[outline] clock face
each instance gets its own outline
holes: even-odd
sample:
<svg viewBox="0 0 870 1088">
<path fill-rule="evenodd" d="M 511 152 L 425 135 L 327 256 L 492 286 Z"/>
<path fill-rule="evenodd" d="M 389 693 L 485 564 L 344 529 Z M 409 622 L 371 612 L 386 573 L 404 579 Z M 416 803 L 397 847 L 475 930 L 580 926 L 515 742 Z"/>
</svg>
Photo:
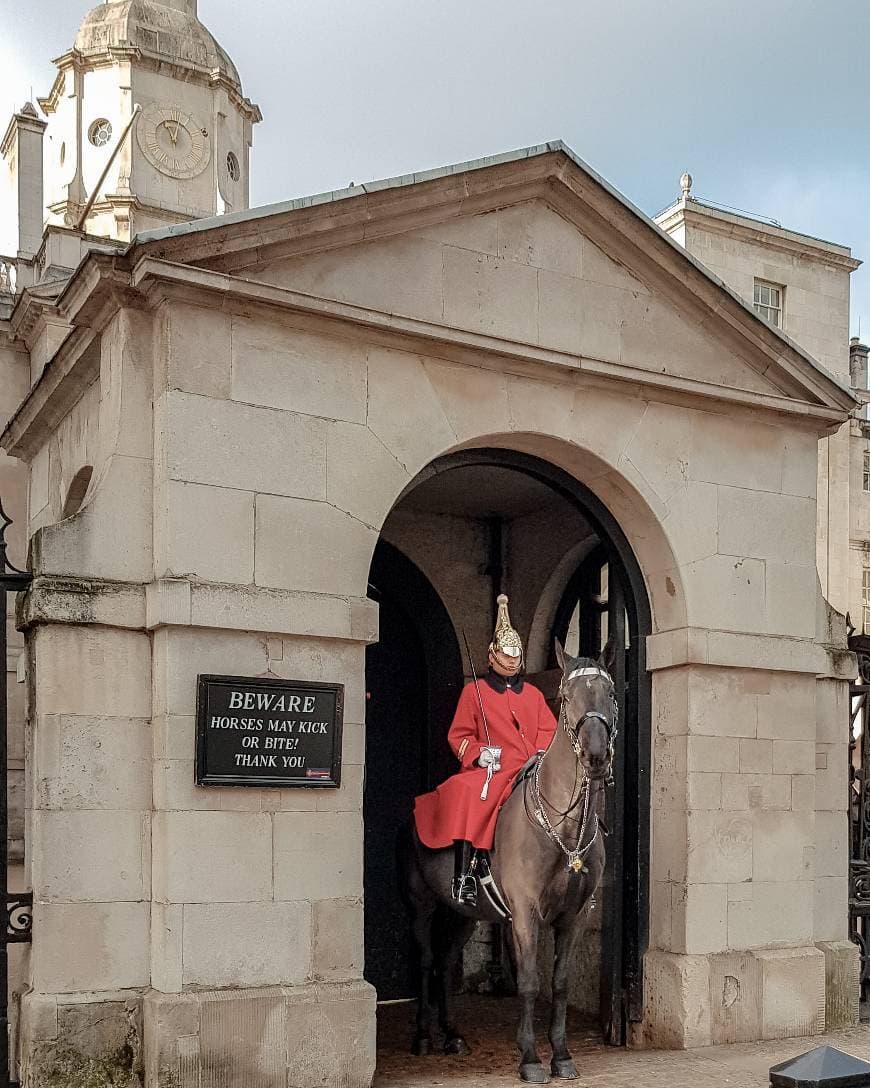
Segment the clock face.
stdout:
<svg viewBox="0 0 870 1088">
<path fill-rule="evenodd" d="M 210 140 L 206 129 L 192 115 L 177 107 L 152 105 L 142 113 L 137 124 L 138 143 L 146 158 L 160 171 L 170 176 L 181 179 L 191 178 L 201 173 L 209 163 L 211 152 Z"/>
</svg>

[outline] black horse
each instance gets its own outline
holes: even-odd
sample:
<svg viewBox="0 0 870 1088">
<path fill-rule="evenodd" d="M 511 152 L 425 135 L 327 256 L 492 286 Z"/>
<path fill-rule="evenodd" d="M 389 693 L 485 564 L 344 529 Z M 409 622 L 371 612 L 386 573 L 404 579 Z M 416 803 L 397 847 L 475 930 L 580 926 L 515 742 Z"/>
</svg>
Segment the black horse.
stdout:
<svg viewBox="0 0 870 1088">
<path fill-rule="evenodd" d="M 599 819 L 605 782 L 611 768 L 618 713 L 611 676 L 612 648 L 609 644 L 599 660 L 569 657 L 557 641 L 557 658 L 562 671 L 559 723 L 553 741 L 532 771 L 512 793 L 500 811 L 490 858 L 492 875 L 510 912 L 510 933 L 522 1010 L 517 1035 L 521 1058 L 519 1070 L 522 1080 L 544 1084 L 550 1079 L 536 1050 L 533 1022 L 534 1003 L 538 993 L 537 942 L 542 922 L 554 930 L 554 958 L 549 1038 L 552 1048 L 551 1073 L 556 1078 L 575 1079 L 578 1075 L 566 1042 L 568 967 L 580 927 L 580 916 L 600 882 L 606 861 Z M 474 906 L 456 903 L 451 894 L 454 866 L 454 849 L 430 850 L 421 843 L 412 828 L 405 851 L 404 880 L 412 911 L 413 934 L 420 958 L 417 1022 L 413 1050 L 417 1055 L 431 1053 L 433 1004 L 444 1039 L 445 1054 L 468 1054 L 467 1044 L 450 1020 L 449 997 L 451 971 L 476 921 L 504 921 L 482 893 Z"/>
</svg>

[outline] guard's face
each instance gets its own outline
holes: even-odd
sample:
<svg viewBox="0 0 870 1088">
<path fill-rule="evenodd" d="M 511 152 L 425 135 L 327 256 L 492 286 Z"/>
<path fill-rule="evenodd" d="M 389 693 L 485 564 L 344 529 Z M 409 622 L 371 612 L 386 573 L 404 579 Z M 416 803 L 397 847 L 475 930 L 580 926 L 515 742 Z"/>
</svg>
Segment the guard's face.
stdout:
<svg viewBox="0 0 870 1088">
<path fill-rule="evenodd" d="M 520 670 L 522 663 L 522 656 L 512 657 L 502 653 L 491 650 L 489 652 L 489 663 L 493 670 L 498 674 L 504 677 L 511 677 L 517 674 Z"/>
</svg>

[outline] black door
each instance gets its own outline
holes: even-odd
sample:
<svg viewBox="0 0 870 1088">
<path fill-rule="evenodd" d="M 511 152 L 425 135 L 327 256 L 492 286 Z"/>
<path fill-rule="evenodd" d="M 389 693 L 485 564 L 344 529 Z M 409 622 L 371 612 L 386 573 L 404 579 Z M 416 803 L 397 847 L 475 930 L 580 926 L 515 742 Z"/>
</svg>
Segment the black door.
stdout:
<svg viewBox="0 0 870 1088">
<path fill-rule="evenodd" d="M 414 626 L 399 606 L 388 595 L 380 600 L 380 641 L 367 650 L 366 776 L 363 811 L 365 828 L 364 873 L 365 915 L 365 978 L 376 987 L 380 999 L 410 996 L 413 992 L 408 971 L 409 928 L 397 881 L 395 845 L 399 827 L 412 811 L 414 798 L 425 783 L 426 666 Z"/>
<path fill-rule="evenodd" d="M 379 1000 L 413 996 L 414 988 L 409 961 L 411 944 L 409 922 L 398 884 L 396 847 L 399 831 L 412 814 L 414 798 L 443 781 L 457 766 L 446 741 L 447 732 L 463 681 L 462 664 L 455 632 L 441 599 L 420 570 L 395 548 L 382 541 L 376 549 L 371 569 L 369 595 L 379 602 L 379 641 L 368 649 L 366 661 L 366 771 L 363 810 L 364 821 L 365 977 L 377 990 Z"/>
</svg>

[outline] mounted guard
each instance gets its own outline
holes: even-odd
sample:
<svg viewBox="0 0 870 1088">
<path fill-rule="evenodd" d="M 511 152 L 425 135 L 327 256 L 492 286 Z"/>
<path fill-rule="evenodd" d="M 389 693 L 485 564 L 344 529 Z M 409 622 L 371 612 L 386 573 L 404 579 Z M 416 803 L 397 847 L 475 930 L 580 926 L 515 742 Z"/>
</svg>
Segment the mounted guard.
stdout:
<svg viewBox="0 0 870 1088">
<path fill-rule="evenodd" d="M 625 651 L 609 640 L 599 658 L 570 657 L 556 641 L 556 656 L 562 672 L 558 726 L 537 691 L 526 683 L 520 689 L 521 645 L 507 618 L 507 600 L 500 598 L 499 621 L 490 651 L 491 675 L 480 684 L 480 701 L 473 683 L 464 689 L 449 739 L 465 768 L 436 791 L 417 799 L 417 832 L 409 826 L 403 849 L 404 883 L 412 913 L 412 929 L 419 954 L 417 1021 L 412 1052 L 430 1054 L 434 1044 L 433 1017 L 436 1013 L 445 1054 L 468 1054 L 468 1045 L 451 1019 L 449 985 L 453 969 L 476 921 L 507 921 L 521 1003 L 517 1042 L 521 1054 L 519 1074 L 525 1082 L 544 1083 L 551 1077 L 572 1080 L 579 1076 L 567 1043 L 566 1022 L 571 956 L 605 867 L 602 815 L 605 785 L 611 778 L 619 713 L 612 671 L 616 655 Z M 553 1051 L 548 1074 L 537 1051 L 533 1012 L 539 987 L 538 938 L 543 926 L 552 930 L 554 942 L 549 1038 Z M 467 864 L 457 870 L 457 851 L 448 848 L 454 840 L 492 848 L 480 861 L 483 871 L 478 882 L 484 892 L 476 903 L 468 901 Z M 539 746 L 546 749 L 513 791 L 509 787 L 527 756 L 535 757 Z M 500 770 L 493 771 L 488 789 L 487 751 L 501 746 Z M 515 653 L 505 654 L 500 629 L 510 628 L 507 645 Z"/>
<path fill-rule="evenodd" d="M 489 671 L 480 679 L 475 677 L 462 691 L 447 739 L 462 769 L 435 790 L 417 798 L 415 808 L 416 830 L 421 843 L 433 850 L 455 845 L 453 899 L 474 906 L 477 897 L 476 850 L 492 849 L 498 812 L 521 768 L 540 751 L 546 750 L 553 738 L 557 724 L 540 691 L 522 679 L 523 643 L 510 621 L 507 595 L 498 595 L 497 621 L 488 652 Z"/>
</svg>

